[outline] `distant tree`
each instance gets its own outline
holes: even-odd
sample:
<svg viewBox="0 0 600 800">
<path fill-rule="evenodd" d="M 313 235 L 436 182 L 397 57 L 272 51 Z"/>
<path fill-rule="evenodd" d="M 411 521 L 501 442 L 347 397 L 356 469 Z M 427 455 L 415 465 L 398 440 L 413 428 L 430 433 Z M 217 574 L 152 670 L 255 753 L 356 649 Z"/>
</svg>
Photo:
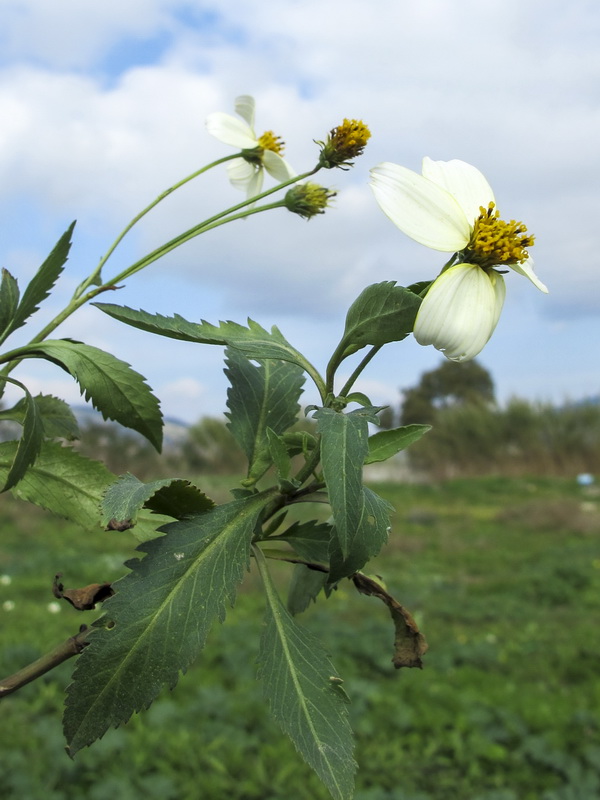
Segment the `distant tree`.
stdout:
<svg viewBox="0 0 600 800">
<path fill-rule="evenodd" d="M 495 404 L 495 394 L 493 381 L 489 372 L 474 360 L 463 362 L 453 362 L 444 360 L 439 367 L 422 375 L 418 385 L 405 391 L 401 412 L 401 424 L 420 423 L 434 423 L 437 413 L 441 410 L 468 404 L 486 405 Z"/>
<path fill-rule="evenodd" d="M 189 429 L 187 438 L 183 445 L 182 452 L 193 470 L 208 470 L 222 474 L 236 473 L 244 464 L 245 458 L 244 454 L 229 430 L 225 419 L 210 417 L 203 417 Z"/>
<path fill-rule="evenodd" d="M 396 410 L 391 406 L 387 406 L 380 412 L 379 417 L 379 427 L 386 429 L 390 429 L 394 427 L 396 423 Z"/>
</svg>

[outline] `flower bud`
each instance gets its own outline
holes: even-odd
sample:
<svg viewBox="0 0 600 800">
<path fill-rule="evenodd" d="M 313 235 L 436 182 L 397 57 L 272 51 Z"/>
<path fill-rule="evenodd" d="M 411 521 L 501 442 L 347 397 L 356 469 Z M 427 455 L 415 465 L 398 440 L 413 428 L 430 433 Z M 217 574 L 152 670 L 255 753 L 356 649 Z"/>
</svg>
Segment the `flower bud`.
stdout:
<svg viewBox="0 0 600 800">
<path fill-rule="evenodd" d="M 309 219 L 314 216 L 319 214 L 323 214 L 325 209 L 329 205 L 329 200 L 336 196 L 336 192 L 331 191 L 317 184 L 310 183 L 296 185 L 287 192 L 284 199 L 284 204 L 288 210 L 299 215 L 305 219 Z"/>
</svg>

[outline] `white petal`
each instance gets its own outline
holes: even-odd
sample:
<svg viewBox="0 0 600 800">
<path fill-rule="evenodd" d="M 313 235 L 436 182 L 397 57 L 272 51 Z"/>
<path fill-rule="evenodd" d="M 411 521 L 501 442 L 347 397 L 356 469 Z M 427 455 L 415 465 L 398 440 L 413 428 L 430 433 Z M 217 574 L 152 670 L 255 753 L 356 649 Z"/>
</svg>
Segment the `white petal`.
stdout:
<svg viewBox="0 0 600 800">
<path fill-rule="evenodd" d="M 442 273 L 434 282 L 422 302 L 415 322 L 414 333 L 415 339 L 422 345 L 432 345 L 443 352 L 448 359 L 459 361 L 472 359 L 481 351 L 493 333 L 498 320 L 504 299 L 503 282 L 497 274 L 493 280 L 478 266 L 466 264 L 458 264 Z"/>
<path fill-rule="evenodd" d="M 265 150 L 262 155 L 262 161 L 267 172 L 279 182 L 283 182 L 291 178 L 297 176 L 295 172 L 283 158 L 273 151 L 269 150 Z"/>
<path fill-rule="evenodd" d="M 253 197 L 261 192 L 263 184 L 264 178 L 264 170 L 260 169 L 257 169 L 252 177 L 251 181 L 247 184 L 246 193 L 247 198 Z M 249 208 L 253 207 L 253 203 Z"/>
<path fill-rule="evenodd" d="M 445 252 L 455 252 L 463 249 L 469 241 L 471 230 L 470 224 L 455 199 L 442 188 L 411 170 L 389 162 L 384 162 L 371 170 L 371 185 L 377 201 L 384 212 L 405 234 L 424 245 Z"/>
<path fill-rule="evenodd" d="M 243 158 L 237 158 L 227 163 L 226 167 L 229 179 L 233 186 L 246 192 L 248 186 L 252 181 L 255 174 L 258 170 Z"/>
<path fill-rule="evenodd" d="M 441 161 L 434 161 L 426 156 L 423 160 L 422 172 L 424 176 L 446 190 L 454 197 L 461 207 L 471 226 L 480 213 L 480 205 L 487 209 L 489 202 L 496 202 L 492 189 L 484 176 L 477 168 L 461 160 Z"/>
<path fill-rule="evenodd" d="M 251 129 L 254 130 L 255 101 L 253 97 L 248 95 L 243 95 L 236 98 L 235 103 L 235 110 L 237 114 L 243 118 Z"/>
<path fill-rule="evenodd" d="M 520 264 L 510 265 L 513 270 L 526 277 L 539 289 L 544 293 L 548 293 L 548 288 L 542 283 L 534 272 L 533 260 L 530 256 L 527 260 Z"/>
<path fill-rule="evenodd" d="M 492 283 L 494 289 L 496 302 L 492 332 L 495 328 L 500 317 L 506 294 L 506 287 L 504 277 L 500 274 L 493 271 L 489 273 L 489 277 Z"/>
<path fill-rule="evenodd" d="M 258 146 L 258 142 L 252 130 L 247 123 L 223 112 L 215 112 L 208 115 L 206 122 L 206 127 L 208 132 L 220 141 L 224 143 L 240 149 L 253 149 Z"/>
</svg>

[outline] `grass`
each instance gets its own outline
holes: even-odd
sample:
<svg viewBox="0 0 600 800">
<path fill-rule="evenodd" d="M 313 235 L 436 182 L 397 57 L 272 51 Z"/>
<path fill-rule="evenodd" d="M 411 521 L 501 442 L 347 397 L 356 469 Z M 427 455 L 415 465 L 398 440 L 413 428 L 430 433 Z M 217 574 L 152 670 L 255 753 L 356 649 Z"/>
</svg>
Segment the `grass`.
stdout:
<svg viewBox="0 0 600 800">
<path fill-rule="evenodd" d="M 357 742 L 357 800 L 596 800 L 600 795 L 600 683 L 598 676 L 600 600 L 600 497 L 568 480 L 484 478 L 414 486 L 383 484 L 373 487 L 396 507 L 391 543 L 368 570 L 383 577 L 391 593 L 413 612 L 430 645 L 423 671 L 395 671 L 391 663 L 393 634 L 387 610 L 375 599 L 356 595 L 349 583 L 305 612 L 301 620 L 321 637 L 346 683 Z M 0 797 L 31 800 L 160 798 L 164 800 L 324 800 L 329 796 L 268 716 L 254 675 L 263 604 L 258 582 L 251 574 L 225 624 L 214 629 L 205 652 L 172 693 L 164 692 L 151 708 L 70 761 L 64 754 L 59 714 L 73 661 L 3 701 L 0 734 Z M 4 497 L 1 506 L 0 574 L 10 575 L 10 585 L 0 584 L 0 675 L 8 674 L 77 630 L 94 612 L 78 613 L 65 604 L 59 613 L 49 612 L 51 578 L 58 570 L 67 586 L 117 578 L 136 544 L 128 533 L 88 534 Z M 287 568 L 278 565 L 277 577 L 283 587 Z"/>
</svg>

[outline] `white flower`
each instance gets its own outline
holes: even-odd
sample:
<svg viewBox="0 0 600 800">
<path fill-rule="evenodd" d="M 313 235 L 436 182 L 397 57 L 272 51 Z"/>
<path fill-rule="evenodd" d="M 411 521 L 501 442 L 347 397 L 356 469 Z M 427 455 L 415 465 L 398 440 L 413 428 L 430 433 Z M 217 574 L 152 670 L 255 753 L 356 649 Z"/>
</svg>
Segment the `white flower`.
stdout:
<svg viewBox="0 0 600 800">
<path fill-rule="evenodd" d="M 527 277 L 540 291 L 547 292 L 546 286 L 536 277 L 527 248 L 533 246 L 533 236 L 527 235 L 525 226 L 513 220 L 504 223 L 495 207 L 494 194 L 485 177 L 474 167 L 462 161 L 437 162 L 425 157 L 421 175 L 399 165 L 384 162 L 371 170 L 371 185 L 377 201 L 384 212 L 406 235 L 433 249 L 455 254 L 454 265 L 444 269 L 428 290 L 417 315 L 414 330 L 415 337 L 420 344 L 432 344 L 452 360 L 466 360 L 474 358 L 486 344 L 496 327 L 503 305 L 505 293 L 504 279 L 497 269 L 507 267 Z"/>
<path fill-rule="evenodd" d="M 208 132 L 220 141 L 243 151 L 243 155 L 228 163 L 227 168 L 229 179 L 235 187 L 246 191 L 247 198 L 259 194 L 262 188 L 265 170 L 280 183 L 288 180 L 296 174 L 287 162 L 282 158 L 283 142 L 270 131 L 265 132 L 262 136 L 257 137 L 254 130 L 254 114 L 255 102 L 251 96 L 239 96 L 235 102 L 235 110 L 242 120 L 222 112 L 214 112 L 207 117 L 206 124 Z"/>
<path fill-rule="evenodd" d="M 503 277 L 496 272 L 487 273 L 478 266 L 461 263 L 448 268 L 434 281 L 422 302 L 414 325 L 414 336 L 421 345 L 434 345 L 450 360 L 460 361 L 472 359 L 482 350 L 494 331 L 502 309 L 505 295 L 505 283 Z"/>
</svg>

